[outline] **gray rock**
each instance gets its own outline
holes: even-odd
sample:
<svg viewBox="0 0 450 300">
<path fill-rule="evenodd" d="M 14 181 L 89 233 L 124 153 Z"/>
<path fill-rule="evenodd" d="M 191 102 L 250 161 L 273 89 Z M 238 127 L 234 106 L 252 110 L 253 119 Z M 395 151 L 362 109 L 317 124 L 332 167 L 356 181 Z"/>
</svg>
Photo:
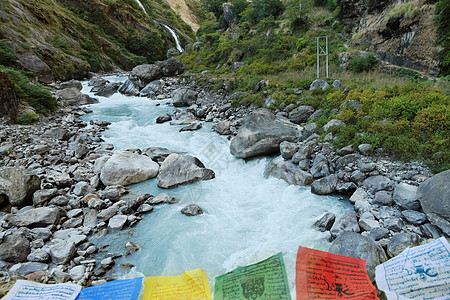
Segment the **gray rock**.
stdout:
<svg viewBox="0 0 450 300">
<path fill-rule="evenodd" d="M 345 195 L 352 195 L 355 191 L 357 189 L 357 185 L 355 183 L 351 182 L 341 182 L 339 181 L 336 187 L 336 190 L 338 194 Z"/>
<path fill-rule="evenodd" d="M 13 215 L 8 215 L 7 221 L 11 224 L 18 227 L 24 226 L 29 228 L 38 227 L 44 227 L 50 225 L 56 224 L 59 220 L 60 216 L 60 212 L 58 208 L 54 207 L 41 207 L 39 208 L 31 209 L 21 214 Z"/>
<path fill-rule="evenodd" d="M 55 127 L 57 128 L 52 128 L 45 131 L 44 134 L 45 137 L 53 138 L 59 140 L 65 141 L 69 140 L 72 135 L 73 134 L 69 131 L 63 128 Z"/>
<path fill-rule="evenodd" d="M 343 169 L 347 166 L 352 165 L 354 165 L 363 157 L 359 154 L 348 154 L 344 156 L 339 158 L 336 162 L 336 171 L 342 170 Z"/>
<path fill-rule="evenodd" d="M 338 236 L 344 232 L 348 231 L 355 232 L 360 232 L 360 227 L 359 227 L 356 213 L 352 211 L 350 211 L 346 213 L 337 218 L 337 219 L 330 230 L 330 232 L 333 237 L 337 237 Z"/>
<path fill-rule="evenodd" d="M 342 148 L 337 151 L 337 154 L 341 156 L 343 156 L 354 153 L 354 149 L 352 145 L 348 145 L 348 146 Z"/>
<path fill-rule="evenodd" d="M 39 239 L 45 241 L 49 239 L 52 235 L 52 233 L 50 229 L 48 228 L 34 228 L 29 231 L 29 233 L 34 241 Z"/>
<path fill-rule="evenodd" d="M 403 221 L 399 218 L 390 218 L 384 221 L 384 227 L 390 230 L 397 232 L 403 229 L 404 225 Z"/>
<path fill-rule="evenodd" d="M 300 106 L 292 110 L 289 114 L 289 120 L 295 124 L 299 124 L 307 122 L 308 118 L 314 113 L 314 108 L 311 106 Z"/>
<path fill-rule="evenodd" d="M 341 108 L 345 108 L 353 110 L 357 110 L 359 107 L 363 105 L 360 101 L 354 100 L 346 100 L 341 106 Z"/>
<path fill-rule="evenodd" d="M 374 171 L 376 168 L 376 163 L 366 162 L 361 162 L 360 161 L 359 166 L 360 171 L 366 173 Z"/>
<path fill-rule="evenodd" d="M 229 135 L 231 134 L 230 125 L 231 127 L 230 121 L 221 121 L 223 120 L 219 121 L 213 126 L 213 130 L 214 130 L 221 135 Z"/>
<path fill-rule="evenodd" d="M 68 205 L 68 204 L 70 200 L 69 198 L 63 195 L 59 195 L 61 196 L 57 196 L 50 200 L 49 205 L 64 206 Z"/>
<path fill-rule="evenodd" d="M 418 210 L 420 206 L 416 193 L 417 193 L 418 187 L 405 183 L 402 182 L 395 187 L 393 195 L 393 199 L 395 203 L 404 209 L 413 210 Z"/>
<path fill-rule="evenodd" d="M 355 170 L 355 171 L 351 173 L 350 178 L 351 181 L 359 185 L 361 183 L 366 179 L 366 175 L 362 172 L 359 170 Z"/>
<path fill-rule="evenodd" d="M 156 205 L 164 203 L 169 204 L 173 204 L 177 202 L 177 200 L 173 197 L 165 193 L 161 193 L 148 200 L 147 199 L 147 203 L 152 205 Z"/>
<path fill-rule="evenodd" d="M 158 94 L 162 93 L 163 89 L 164 85 L 165 87 L 165 82 L 162 80 L 155 80 L 146 85 L 140 92 L 139 96 L 142 97 L 149 97 L 149 96 Z"/>
<path fill-rule="evenodd" d="M 297 140 L 300 136 L 300 131 L 297 126 L 286 119 L 282 117 L 276 117 L 273 113 L 266 109 L 259 109 L 254 111 L 243 119 L 243 124 L 238 131 L 237 136 L 232 139 L 230 146 L 230 150 L 231 154 L 239 158 L 248 158 L 261 155 L 267 155 L 277 153 L 279 150 L 279 146 L 282 141 L 288 141 L 292 142 Z"/>
<path fill-rule="evenodd" d="M 368 235 L 368 237 L 373 239 L 373 240 L 377 241 L 384 238 L 388 238 L 389 236 L 389 230 L 383 227 L 375 227 L 371 229 Z"/>
<path fill-rule="evenodd" d="M 364 155 L 366 156 L 372 154 L 373 150 L 373 146 L 370 144 L 360 144 L 358 147 L 359 152 Z"/>
<path fill-rule="evenodd" d="M 374 204 L 386 206 L 389 206 L 393 204 L 392 194 L 386 191 L 380 191 L 376 193 L 375 192 L 374 198 L 372 203 Z"/>
<path fill-rule="evenodd" d="M 318 132 L 318 126 L 316 122 L 312 122 L 314 123 L 309 123 L 305 125 L 304 124 L 302 138 L 304 140 L 311 136 L 311 135 L 319 133 Z"/>
<path fill-rule="evenodd" d="M 146 203 L 145 203 L 141 205 L 137 208 L 137 212 L 139 213 L 143 213 L 141 214 L 152 212 L 154 210 L 153 206 L 150 205 Z"/>
<path fill-rule="evenodd" d="M 121 230 L 127 221 L 127 216 L 123 215 L 116 215 L 109 220 L 108 227 L 113 230 Z"/>
<path fill-rule="evenodd" d="M 186 68 L 184 64 L 180 61 L 172 57 L 161 64 L 161 69 L 162 75 L 167 77 L 174 76 L 182 74 L 185 70 Z"/>
<path fill-rule="evenodd" d="M 335 240 L 333 242 L 329 249 L 329 252 L 340 255 L 348 256 L 362 259 L 366 260 L 366 269 L 368 274 L 371 281 L 375 281 L 375 269 L 377 265 L 384 263 L 387 259 L 386 255 L 383 249 L 378 245 L 371 239 L 369 238 L 353 232 L 344 232 Z"/>
<path fill-rule="evenodd" d="M 367 219 L 361 218 L 358 223 L 361 229 L 362 229 L 365 231 L 370 231 L 376 228 L 380 227 L 380 225 L 378 221 L 371 219 Z"/>
<path fill-rule="evenodd" d="M 232 72 L 234 73 L 238 71 L 244 64 L 243 62 L 234 62 L 232 66 Z"/>
<path fill-rule="evenodd" d="M 139 95 L 139 86 L 129 79 L 128 79 L 118 88 L 119 93 L 130 96 L 135 96 Z"/>
<path fill-rule="evenodd" d="M 160 116 L 156 119 L 156 123 L 158 124 L 161 124 L 172 120 L 172 116 L 168 114 L 165 114 Z"/>
<path fill-rule="evenodd" d="M 337 126 L 341 126 L 345 125 L 345 123 L 341 121 L 336 119 L 333 119 L 331 120 L 321 128 L 326 132 L 331 128 Z"/>
<path fill-rule="evenodd" d="M 291 161 L 286 161 L 280 156 L 278 156 L 269 163 L 266 168 L 264 173 L 265 177 L 273 176 L 274 177 L 279 178 L 285 181 L 289 184 L 297 185 L 302 186 L 306 186 L 312 183 L 312 175 L 309 173 L 302 170 L 299 165 L 295 164 Z"/>
<path fill-rule="evenodd" d="M 292 157 L 298 150 L 299 149 L 296 143 L 292 143 L 287 141 L 284 141 L 280 143 L 280 150 L 281 156 L 285 159 L 291 159 Z"/>
<path fill-rule="evenodd" d="M 378 175 L 377 176 L 373 176 L 369 177 L 363 182 L 363 186 L 372 193 L 375 193 L 382 190 L 392 190 L 393 182 L 388 178 L 384 176 Z"/>
<path fill-rule="evenodd" d="M 48 252 L 43 249 L 35 249 L 27 256 L 27 260 L 33 262 L 42 262 L 44 263 L 49 261 L 50 257 L 48 253 Z"/>
<path fill-rule="evenodd" d="M 334 174 L 327 176 L 314 181 L 311 186 L 311 192 L 318 195 L 327 195 L 336 192 L 337 182 L 338 184 L 338 180 L 337 175 Z"/>
<path fill-rule="evenodd" d="M 27 257 L 31 250 L 29 242 L 23 234 L 19 233 L 15 233 L 5 236 L 2 240 L 0 246 L 0 260 L 16 263 L 26 261 Z"/>
<path fill-rule="evenodd" d="M 9 143 L 7 144 L 3 144 L 5 145 L 0 146 L 0 156 L 6 156 L 10 155 L 13 151 L 15 147 L 13 144 Z"/>
<path fill-rule="evenodd" d="M 49 200 L 59 194 L 59 193 L 58 189 L 54 188 L 53 189 L 49 189 L 37 190 L 33 195 L 33 204 L 34 206 L 38 206 Z"/>
<path fill-rule="evenodd" d="M 104 268 L 106 270 L 112 268 L 112 267 L 115 263 L 112 258 L 113 257 L 108 257 L 104 259 L 100 262 L 100 263 L 103 269 Z"/>
<path fill-rule="evenodd" d="M 435 175 L 422 183 L 417 191 L 417 198 L 420 202 L 423 210 L 432 224 L 440 228 L 446 235 L 450 235 L 450 170 L 448 170 Z"/>
<path fill-rule="evenodd" d="M 12 266 L 9 271 L 11 277 L 16 278 L 26 278 L 30 275 L 35 272 L 44 270 L 48 270 L 48 265 L 44 263 L 36 262 L 25 262 L 27 263 L 22 263 Z"/>
<path fill-rule="evenodd" d="M 114 205 L 104 209 L 99 213 L 98 212 L 97 218 L 103 220 L 103 221 L 107 221 L 117 214 L 119 210 L 119 207 L 115 205 Z"/>
<path fill-rule="evenodd" d="M 59 90 L 70 88 L 74 88 L 78 90 L 79 91 L 81 91 L 83 87 L 81 82 L 79 80 L 75 80 L 74 79 L 60 83 L 57 87 L 57 89 L 61 89 Z"/>
<path fill-rule="evenodd" d="M 426 222 L 427 220 L 427 218 L 425 214 L 417 211 L 411 210 L 405 210 L 401 212 L 402 216 L 410 223 L 414 225 L 420 225 Z"/>
<path fill-rule="evenodd" d="M 313 162 L 313 164 L 310 170 L 311 175 L 312 173 L 313 178 L 319 178 L 324 177 L 330 175 L 330 172 L 328 164 L 328 160 L 326 156 L 321 153 L 317 154 Z"/>
<path fill-rule="evenodd" d="M 76 195 L 80 196 L 84 196 L 91 193 L 95 192 L 95 189 L 90 186 L 89 183 L 82 181 L 80 182 L 79 182 L 74 186 L 73 193 Z"/>
<path fill-rule="evenodd" d="M 223 3 L 222 6 L 223 12 L 223 16 L 229 28 L 230 27 L 235 23 L 235 21 L 236 16 L 231 9 L 232 5 L 229 3 Z"/>
<path fill-rule="evenodd" d="M 190 131 L 194 131 L 198 130 L 202 128 L 202 123 L 198 122 L 195 122 L 191 124 L 184 127 L 180 129 L 180 132 Z"/>
<path fill-rule="evenodd" d="M 329 87 L 329 85 L 326 81 L 318 79 L 315 79 L 311 84 L 309 90 L 312 91 L 316 89 L 320 89 L 324 90 Z"/>
<path fill-rule="evenodd" d="M 98 212 L 94 209 L 87 209 L 84 211 L 84 215 L 83 226 L 88 228 L 92 228 L 96 227 L 98 222 L 97 217 Z"/>
<path fill-rule="evenodd" d="M 263 88 L 267 86 L 267 84 L 265 80 L 260 80 L 254 87 L 254 91 L 257 92 L 261 91 Z"/>
<path fill-rule="evenodd" d="M 198 215 L 203 214 L 203 210 L 198 206 L 196 204 L 192 204 L 185 207 L 181 210 L 181 213 L 187 216 L 194 216 Z"/>
<path fill-rule="evenodd" d="M 139 65 L 134 68 L 133 69 L 130 73 L 129 75 L 129 79 L 140 88 L 143 88 L 152 81 L 160 79 L 162 74 L 159 66 L 154 64 L 142 64 L 144 65 Z"/>
<path fill-rule="evenodd" d="M 395 234 L 389 241 L 388 245 L 387 246 L 387 253 L 390 258 L 391 258 L 398 255 L 407 248 L 410 247 L 418 246 L 420 243 L 420 238 L 417 234 L 411 233 L 398 233 L 400 234 Z"/>
<path fill-rule="evenodd" d="M 100 177 L 101 181 L 107 186 L 118 185 L 127 185 L 144 181 L 148 179 L 156 177 L 160 166 L 147 156 L 137 154 L 130 151 L 122 150 L 114 152 L 113 156 L 107 161 L 101 170 Z"/>
<path fill-rule="evenodd" d="M 185 154 L 172 153 L 166 158 L 162 164 L 159 172 L 157 185 L 162 188 L 168 189 L 202 180 L 209 180 L 215 177 L 214 171 L 208 169 L 195 157 Z"/>
<path fill-rule="evenodd" d="M 123 84 L 119 83 L 113 82 L 114 83 L 109 83 L 107 84 L 103 87 L 98 90 L 95 94 L 95 95 L 105 97 L 109 97 L 116 93 L 118 90 L 122 85 Z"/>
<path fill-rule="evenodd" d="M 8 167 L 0 169 L 0 195 L 2 194 L 6 195 L 8 199 L 10 204 L 14 206 L 24 206 L 32 203 L 32 197 L 35 191 L 40 188 L 41 181 L 37 175 L 30 173 L 23 169 L 19 168 Z"/>
<path fill-rule="evenodd" d="M 77 106 L 97 103 L 99 101 L 89 96 L 82 93 L 76 88 L 67 88 L 65 89 L 56 91 L 56 97 L 59 102 L 64 106 Z"/>
<path fill-rule="evenodd" d="M 172 102 L 175 107 L 179 107 L 190 106 L 196 103 L 197 97 L 197 96 L 196 92 L 188 88 L 179 88 L 173 92 L 172 97 L 173 98 Z"/>
<path fill-rule="evenodd" d="M 126 250 L 131 252 L 135 252 L 141 249 L 142 247 L 141 245 L 135 242 L 127 242 L 125 246 L 125 248 Z"/>
<path fill-rule="evenodd" d="M 425 238 L 431 238 L 436 239 L 440 238 L 441 235 L 440 234 L 436 228 L 436 227 L 429 223 L 427 223 L 425 224 L 420 226 L 419 229 L 421 230 L 422 234 Z"/>
<path fill-rule="evenodd" d="M 83 265 L 79 265 L 72 268 L 69 273 L 70 277 L 73 281 L 77 281 L 81 280 L 86 272 L 86 267 Z"/>
<path fill-rule="evenodd" d="M 339 80 L 335 80 L 332 84 L 333 88 L 338 88 L 342 90 L 346 89 L 345 88 L 345 87 Z"/>
<path fill-rule="evenodd" d="M 314 223 L 314 227 L 323 232 L 327 231 L 331 229 L 335 221 L 335 215 L 332 213 L 330 213 L 328 212 Z"/>
<path fill-rule="evenodd" d="M 74 256 L 75 252 L 75 245 L 74 243 L 67 240 L 55 239 L 48 244 L 48 252 L 50 256 L 53 263 L 58 264 L 66 264 Z"/>
</svg>

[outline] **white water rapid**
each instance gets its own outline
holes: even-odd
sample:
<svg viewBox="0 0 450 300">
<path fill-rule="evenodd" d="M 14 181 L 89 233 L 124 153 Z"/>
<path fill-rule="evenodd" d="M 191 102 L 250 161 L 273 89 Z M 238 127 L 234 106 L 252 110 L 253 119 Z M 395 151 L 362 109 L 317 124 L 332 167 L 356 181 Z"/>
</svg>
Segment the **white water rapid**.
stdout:
<svg viewBox="0 0 450 300">
<path fill-rule="evenodd" d="M 84 116 L 84 121 L 104 120 L 113 122 L 103 134 L 104 142 L 114 144 L 116 149 L 135 147 L 164 147 L 176 151 L 184 151 L 196 156 L 209 168 L 215 171 L 217 178 L 169 190 L 158 189 L 155 179 L 131 186 L 132 193 L 147 193 L 155 195 L 164 192 L 179 199 L 177 204 L 156 206 L 153 212 L 143 216 L 143 220 L 134 227 L 99 238 L 97 243 L 110 245 L 108 252 L 123 253 L 126 242 L 133 241 L 142 244 L 142 250 L 116 260 L 116 264 L 129 263 L 137 266 L 132 270 L 116 267 L 116 277 L 124 277 L 139 273 L 148 276 L 178 275 L 188 270 L 200 268 L 206 271 L 213 292 L 215 277 L 241 266 L 255 263 L 279 252 L 283 253 L 290 284 L 291 293 L 295 299 L 295 262 L 298 245 L 323 250 L 328 250 L 327 234 L 313 229 L 312 224 L 325 213 L 330 211 L 338 216 L 351 209 L 351 204 L 336 197 L 312 195 L 309 187 L 292 186 L 279 179 L 263 177 L 263 170 L 271 158 L 262 158 L 246 161 L 233 157 L 229 152 L 229 141 L 212 131 L 210 123 L 204 123 L 202 130 L 191 132 L 179 132 L 180 126 L 172 126 L 168 123 L 156 124 L 155 119 L 165 113 L 170 113 L 175 109 L 167 104 L 168 100 L 159 101 L 136 97 L 128 97 L 117 93 L 108 99 L 99 97 L 100 103 L 89 106 L 93 113 Z M 188 217 L 180 213 L 181 208 L 194 203 L 204 209 L 204 214 L 193 217 Z M 110 76 L 109 81 L 118 79 Z M 85 85 L 84 92 L 90 90 Z"/>
<path fill-rule="evenodd" d="M 178 53 L 183 53 L 184 51 L 184 50 L 181 46 L 178 36 L 174 30 L 167 25 L 166 25 L 162 23 L 160 24 L 163 26 L 170 32 L 174 39 L 176 44 L 176 49 L 180 52 Z"/>
</svg>

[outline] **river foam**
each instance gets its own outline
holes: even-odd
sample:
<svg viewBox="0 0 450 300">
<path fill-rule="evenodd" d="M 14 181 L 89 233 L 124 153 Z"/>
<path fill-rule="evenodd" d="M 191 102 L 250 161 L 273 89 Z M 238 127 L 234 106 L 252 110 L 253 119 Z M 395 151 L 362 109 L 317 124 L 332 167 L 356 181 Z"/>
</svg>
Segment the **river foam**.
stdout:
<svg viewBox="0 0 450 300">
<path fill-rule="evenodd" d="M 179 132 L 180 126 L 172 126 L 168 123 L 156 124 L 156 118 L 165 113 L 170 113 L 175 109 L 168 105 L 168 100 L 156 101 L 138 97 L 128 97 L 118 93 L 107 99 L 100 97 L 100 103 L 89 106 L 94 113 L 84 116 L 85 121 L 98 119 L 113 122 L 103 134 L 104 142 L 114 144 L 116 149 L 135 147 L 143 149 L 147 147 L 164 147 L 176 151 L 187 152 L 199 158 L 206 166 L 216 172 L 216 179 L 168 190 L 158 188 L 154 179 L 130 187 L 133 194 L 143 193 L 156 194 L 164 192 L 180 200 L 178 204 L 155 206 L 154 212 L 144 216 L 143 220 L 131 230 L 108 235 L 100 239 L 100 243 L 110 244 L 110 251 L 123 252 L 126 241 L 136 241 L 143 246 L 140 251 L 117 260 L 118 264 L 127 262 L 136 266 L 134 271 L 150 276 L 177 275 L 192 269 L 201 268 L 206 271 L 212 290 L 215 277 L 240 266 L 255 263 L 281 251 L 285 260 L 291 291 L 295 291 L 295 262 L 298 245 L 323 250 L 328 250 L 328 234 L 312 229 L 313 222 L 329 211 L 339 216 L 352 208 L 350 204 L 333 196 L 318 196 L 311 193 L 309 187 L 291 186 L 281 180 L 273 178 L 264 179 L 263 172 L 270 158 L 262 158 L 246 161 L 233 157 L 229 152 L 229 141 L 211 130 L 211 124 L 206 123 L 201 130 L 192 132 Z M 181 214 L 179 210 L 190 204 L 198 204 L 204 211 L 204 215 L 189 217 Z M 116 275 L 126 275 L 123 269 L 117 268 Z"/>
</svg>

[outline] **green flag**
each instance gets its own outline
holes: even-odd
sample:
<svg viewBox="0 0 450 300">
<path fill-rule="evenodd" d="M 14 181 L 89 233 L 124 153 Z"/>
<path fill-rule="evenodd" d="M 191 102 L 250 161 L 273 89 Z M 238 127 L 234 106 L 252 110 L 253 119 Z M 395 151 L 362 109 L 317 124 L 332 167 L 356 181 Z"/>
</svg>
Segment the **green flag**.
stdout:
<svg viewBox="0 0 450 300">
<path fill-rule="evenodd" d="M 214 300 L 232 300 L 281 299 L 291 300 L 286 272 L 282 254 L 281 252 L 271 257 L 252 265 L 238 268 L 230 272 L 215 278 Z"/>
</svg>

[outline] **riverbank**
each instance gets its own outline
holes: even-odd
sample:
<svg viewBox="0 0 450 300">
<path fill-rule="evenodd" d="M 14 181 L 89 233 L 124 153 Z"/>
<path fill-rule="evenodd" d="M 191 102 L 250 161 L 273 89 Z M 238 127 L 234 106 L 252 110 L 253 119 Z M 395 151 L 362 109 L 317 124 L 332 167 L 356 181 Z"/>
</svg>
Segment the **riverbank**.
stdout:
<svg viewBox="0 0 450 300">
<path fill-rule="evenodd" d="M 156 162 L 159 173 L 166 158 L 172 154 L 170 150 L 152 149 L 133 149 L 115 152 L 112 145 L 102 144 L 101 133 L 110 123 L 102 121 L 94 121 L 88 126 L 78 118 L 89 112 L 84 108 L 66 107 L 53 116 L 33 126 L 4 125 L 1 130 L 1 148 L 2 160 L 10 175 L 2 180 L 9 180 L 13 175 L 18 179 L 16 185 L 9 185 L 8 200 L 23 198 L 18 202 L 4 206 L 1 216 L 2 230 L 2 250 L 17 246 L 14 252 L 22 255 L 16 258 L 14 253 L 2 253 L 1 271 L 7 271 L 10 277 L 35 279 L 42 282 L 63 281 L 73 281 L 85 286 L 102 282 L 104 272 L 113 266 L 116 256 L 112 255 L 99 262 L 94 255 L 99 251 L 107 252 L 88 241 L 89 235 L 121 229 L 135 224 L 158 203 L 170 203 L 174 201 L 171 197 L 162 199 L 148 195 L 141 195 L 125 201 L 123 197 L 127 192 L 119 183 L 130 184 L 128 175 L 110 180 L 102 171 L 109 160 L 116 153 L 127 159 L 119 165 L 133 166 L 131 162 L 140 159 L 150 166 L 139 174 L 145 173 L 144 180 L 156 175 L 150 171 L 156 168 Z M 430 224 L 420 207 L 416 189 L 432 175 L 427 168 L 419 164 L 392 161 L 379 151 L 370 152 L 370 147 L 355 149 L 348 147 L 334 151 L 327 142 L 320 142 L 314 134 L 299 130 L 297 139 L 289 142 L 279 141 L 282 157 L 275 160 L 279 166 L 277 175 L 285 180 L 297 172 L 313 180 L 313 190 L 320 194 L 339 192 L 350 196 L 356 210 L 341 216 L 328 216 L 317 226 L 325 230 L 331 230 L 330 235 L 338 241 L 343 231 L 356 231 L 372 238 L 375 251 L 383 250 L 378 255 L 379 261 L 399 253 L 404 247 L 418 244 L 420 239 L 435 238 L 441 234 L 436 227 Z M 187 110 L 179 109 L 161 119 L 188 126 L 205 122 L 215 122 L 215 130 L 233 139 L 255 113 L 272 114 L 266 111 L 255 111 L 250 107 L 232 107 L 231 102 L 236 95 L 226 96 L 222 94 L 208 91 L 185 79 L 161 78 L 156 89 L 149 94 L 151 99 L 172 98 L 174 106 L 187 106 Z M 201 179 L 212 179 L 210 171 L 202 171 Z M 80 89 L 77 81 L 61 87 Z M 130 243 L 126 251 L 136 251 L 140 246 Z M 78 99 L 86 102 L 76 104 L 88 104 L 90 100 L 77 94 Z M 292 170 L 291 165 L 299 167 Z"/>
</svg>

